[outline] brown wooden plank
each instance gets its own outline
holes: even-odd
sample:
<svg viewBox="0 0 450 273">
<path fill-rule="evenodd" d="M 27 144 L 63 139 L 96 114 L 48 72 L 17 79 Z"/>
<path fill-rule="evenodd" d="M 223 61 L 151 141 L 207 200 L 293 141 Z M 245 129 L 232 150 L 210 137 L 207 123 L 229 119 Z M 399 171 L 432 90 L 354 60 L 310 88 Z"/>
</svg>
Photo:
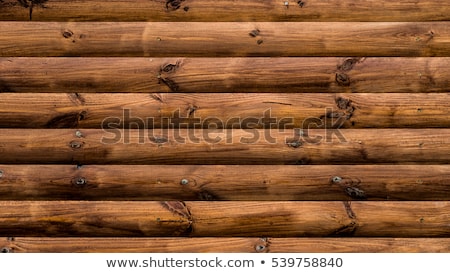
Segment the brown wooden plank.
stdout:
<svg viewBox="0 0 450 273">
<path fill-rule="evenodd" d="M 387 237 L 417 237 L 425 234 L 429 237 L 441 236 L 446 238 L 450 233 L 448 226 L 450 219 L 450 205 L 446 202 L 373 202 L 367 201 L 357 202 L 330 202 L 330 206 L 323 202 L 304 202 L 284 202 L 279 203 L 261 202 L 227 202 L 203 203 L 198 206 L 187 204 L 192 215 L 195 220 L 193 227 L 194 233 L 204 236 L 215 236 L 219 234 L 234 236 L 267 236 L 271 237 L 300 236 L 341 236 L 345 235 Z M 232 212 L 231 220 L 226 217 L 227 212 Z M 292 223 L 291 227 L 286 227 L 286 223 Z M 196 224 L 204 221 L 205 225 Z M 338 209 L 342 206 L 344 213 Z M 279 228 L 284 230 L 278 233 Z M 312 215 L 319 214 L 317 218 Z"/>
<path fill-rule="evenodd" d="M 23 253 L 171 253 L 175 252 L 194 253 L 314 253 L 434 253 L 442 252 L 446 253 L 450 252 L 450 238 L 253 238 L 245 237 L 223 238 L 131 238 L 47 238 L 22 237 L 0 238 L 0 248 L 6 252 Z"/>
<path fill-rule="evenodd" d="M 372 164 L 376 163 L 413 164 L 450 164 L 450 129 L 362 129 L 312 130 L 304 131 L 284 129 L 261 130 L 257 129 L 232 130 L 214 129 L 175 130 L 169 129 L 140 130 L 100 129 L 48 129 L 44 130 L 22 129 L 0 129 L 0 164 L 7 164 L 129 164 L 276 164 Z"/>
<path fill-rule="evenodd" d="M 173 91 L 162 79 L 169 80 L 175 84 L 177 92 L 280 92 L 289 93 L 298 92 L 329 93 L 350 92 L 354 93 L 449 92 L 450 58 L 443 57 L 427 58 L 404 58 L 400 57 L 356 58 L 313 57 L 269 58 L 260 57 L 248 58 L 120 58 L 51 58 L 19 57 L 17 58 L 0 58 L 0 91 L 7 92 L 72 92 L 76 93 L 99 92 L 123 92 L 164 93 Z M 337 74 L 346 75 L 350 79 L 344 84 L 336 78 Z"/>
<path fill-rule="evenodd" d="M 0 165 L 0 200 L 157 200 L 161 201 L 172 200 L 199 200 L 268 201 L 311 200 L 326 201 L 359 199 L 370 200 L 450 200 L 450 165 L 423 165 L 419 168 L 415 165 L 330 165 L 308 166 L 268 166 L 254 165 L 250 166 L 228 165 L 178 165 L 174 166 L 162 165 L 86 165 L 82 166 L 70 165 Z"/>
<path fill-rule="evenodd" d="M 163 236 L 174 233 L 180 235 L 191 225 L 181 215 L 171 212 L 160 203 L 106 202 L 72 202 L 68 201 L 52 202 L 3 201 L 0 213 L 0 233 L 6 236 L 24 235 L 41 236 L 50 235 L 85 236 Z"/>
<path fill-rule="evenodd" d="M 218 95 L 213 93 L 193 94 L 174 93 L 170 94 L 158 93 L 145 94 L 123 93 L 41 93 L 37 94 L 31 93 L 0 93 L 0 128 L 106 128 L 113 123 L 124 129 L 165 128 L 212 128 L 211 126 L 228 129 L 235 128 L 399 128 L 430 128 L 435 127 L 450 128 L 450 93 L 418 94 L 370 94 L 366 93 L 356 94 L 330 94 L 322 93 L 316 94 L 228 93 Z"/>
<path fill-rule="evenodd" d="M 361 0 L 301 1 L 287 1 L 267 0 L 261 1 L 242 0 L 237 2 L 232 0 L 218 0 L 214 1 L 202 0 L 171 1 L 167 0 L 127 0 L 115 1 L 87 0 L 69 1 L 63 0 L 25 1 L 20 2 L 15 0 L 1 0 L 0 5 L 0 20 L 66 21 L 199 21 L 318 21 L 425 21 L 450 20 L 450 6 L 446 1 L 434 0 L 428 0 L 417 2 L 405 0 L 391 1 L 383 0 L 377 1 Z M 40 2 L 32 5 L 31 2 Z"/>
<path fill-rule="evenodd" d="M 362 22 L 335 22 L 331 24 L 327 22 L 242 22 L 210 23 L 206 24 L 199 22 L 157 22 L 153 23 L 141 22 L 94 22 L 90 23 L 78 22 L 1 22 L 0 37 L 0 57 L 87 56 L 122 56 L 167 57 L 171 56 L 200 57 L 291 56 L 358 56 L 362 57 L 369 56 L 425 57 L 430 56 L 445 57 L 450 55 L 450 22 L 398 22 L 384 23 Z M 340 81 L 347 82 L 342 75 Z"/>
<path fill-rule="evenodd" d="M 442 201 L 438 202 L 405 201 L 399 202 L 377 201 L 329 202 L 247 202 L 243 201 L 211 202 L 183 202 L 179 201 L 149 202 L 65 201 L 1 201 L 0 222 L 0 236 L 85 236 L 89 237 L 158 236 L 228 237 L 234 236 L 283 237 L 349 236 L 366 237 L 448 237 L 450 233 L 448 226 L 450 222 L 450 203 Z"/>
</svg>

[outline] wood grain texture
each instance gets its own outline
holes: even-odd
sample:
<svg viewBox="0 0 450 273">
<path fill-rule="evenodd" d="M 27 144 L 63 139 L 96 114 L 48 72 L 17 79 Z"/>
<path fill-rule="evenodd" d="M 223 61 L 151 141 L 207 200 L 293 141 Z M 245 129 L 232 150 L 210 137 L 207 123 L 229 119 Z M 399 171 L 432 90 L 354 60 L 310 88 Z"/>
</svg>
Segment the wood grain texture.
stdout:
<svg viewBox="0 0 450 273">
<path fill-rule="evenodd" d="M 450 164 L 450 129 L 374 129 L 314 130 L 304 131 L 284 129 L 264 130 L 252 129 L 238 130 L 207 129 L 189 130 L 184 129 L 176 130 L 156 129 L 152 130 L 86 129 L 78 131 L 74 129 L 48 129 L 44 130 L 22 129 L 0 129 L 0 140 L 1 164 L 157 164 L 266 164 L 270 165 L 277 164 L 375 164 L 380 163 L 409 164 Z"/>
<path fill-rule="evenodd" d="M 258 57 L 248 58 L 138 58 L 75 58 L 46 58 L 28 57 L 0 58 L 0 92 L 71 92 L 75 93 L 106 92 L 125 92 L 160 93 L 172 92 L 175 86 L 177 92 L 201 93 L 218 92 L 277 92 L 292 93 L 296 92 L 331 93 L 349 92 L 356 93 L 450 92 L 450 57 L 418 58 L 386 57 L 370 58 L 339 58 L 329 57 L 317 58 L 313 57 L 269 58 Z M 344 84 L 337 81 L 336 74 L 346 75 L 350 80 Z M 173 81 L 172 90 L 162 79 Z"/>
<path fill-rule="evenodd" d="M 191 94 L 173 93 L 169 94 L 161 93 L 140 94 L 126 93 L 41 93 L 37 94 L 31 93 L 0 93 L 0 128 L 108 128 L 112 123 L 116 127 L 128 129 L 161 128 L 240 128 L 244 129 L 253 128 L 267 129 L 272 128 L 431 128 L 450 128 L 450 93 L 420 94 L 347 94 L 343 93 L 331 94 L 321 93 L 317 94 L 225 93 L 218 95 L 213 93 Z"/>
<path fill-rule="evenodd" d="M 96 56 L 157 57 L 222 57 L 271 56 L 275 57 L 314 56 L 318 57 L 347 56 L 367 57 L 371 56 L 422 57 L 450 57 L 450 22 L 396 22 L 384 23 L 362 22 L 335 22 L 331 25 L 327 22 L 242 22 L 211 23 L 191 22 L 157 22 L 153 23 L 139 22 L 126 23 L 102 22 L 85 23 L 81 22 L 2 22 L 0 32 L 0 57 Z"/>
<path fill-rule="evenodd" d="M 234 236 L 247 237 L 317 237 L 340 236 L 375 237 L 448 237 L 450 233 L 448 227 L 450 223 L 450 203 L 445 201 L 435 202 L 406 201 L 398 202 L 379 201 L 327 202 L 247 202 L 243 201 L 237 202 L 182 202 L 178 201 L 150 202 L 64 201 L 1 201 L 0 222 L 0 236 L 10 237 L 23 236 L 69 236 L 124 237 L 135 236 L 140 237 L 155 236 L 230 237 Z"/>
<path fill-rule="evenodd" d="M 377 165 L 330 165 L 308 166 L 267 166 L 253 165 L 249 166 L 229 165 L 178 165 L 174 166 L 160 165 L 86 165 L 82 166 L 70 165 L 0 165 L 0 200 L 152 200 L 164 201 L 168 200 L 243 201 L 270 201 L 309 200 L 323 201 L 352 200 L 450 200 L 450 165 Z M 334 182 L 335 177 L 340 177 L 340 181 Z"/>
<path fill-rule="evenodd" d="M 32 5 L 31 1 L 25 1 L 29 5 L 21 4 L 15 0 L 1 0 L 0 5 L 0 20 L 67 21 L 199 21 L 207 22 L 212 21 L 425 21 L 450 20 L 450 6 L 446 1 L 428 0 L 419 2 L 404 0 L 395 1 L 349 0 L 342 1 L 338 0 L 324 1 L 315 0 L 307 1 L 288 1 L 289 5 L 285 6 L 284 1 L 270 0 L 259 1 L 243 0 L 237 2 L 232 0 L 218 0 L 214 1 L 204 0 L 169 1 L 165 0 L 125 0 L 117 1 L 83 0 L 71 1 L 59 0 L 39 1 L 44 3 Z"/>
<path fill-rule="evenodd" d="M 164 207 L 162 203 L 105 202 L 72 202 L 68 201 L 52 202 L 3 201 L 0 216 L 0 233 L 4 236 L 15 236 L 20 234 L 26 236 L 43 236 L 47 235 L 58 236 L 119 236 L 166 236 L 167 234 L 182 235 L 190 226 L 189 220 L 178 214 L 172 212 Z"/>
<path fill-rule="evenodd" d="M 440 253 L 450 253 L 450 238 L 318 238 L 253 238 L 245 237 L 223 238 L 213 238 L 209 237 L 203 238 L 126 238 L 52 238 L 11 237 L 0 239 L 0 248 L 16 253 L 171 253 L 175 252 L 190 253 L 310 253 Z M 259 251 L 263 245 L 263 250 Z"/>
</svg>

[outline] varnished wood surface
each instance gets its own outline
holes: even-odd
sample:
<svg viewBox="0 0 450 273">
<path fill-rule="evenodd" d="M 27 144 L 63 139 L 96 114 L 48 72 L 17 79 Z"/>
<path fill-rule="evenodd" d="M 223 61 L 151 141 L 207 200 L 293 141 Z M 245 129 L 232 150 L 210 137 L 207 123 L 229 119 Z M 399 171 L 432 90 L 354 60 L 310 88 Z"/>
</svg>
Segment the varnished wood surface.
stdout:
<svg viewBox="0 0 450 273">
<path fill-rule="evenodd" d="M 4 252 L 23 253 L 129 253 L 171 253 L 175 252 L 200 253 L 328 253 L 434 253 L 450 253 L 450 238 L 322 238 L 253 238 L 245 237 L 223 238 L 212 237 L 198 238 L 160 238 L 88 238 L 84 237 L 78 238 L 53 238 L 45 237 L 41 238 L 27 237 L 0 238 L 0 247 Z"/>
<path fill-rule="evenodd" d="M 149 93 L 144 94 L 122 93 L 115 94 L 107 93 L 37 93 L 0 93 L 0 128 L 107 128 L 111 126 L 128 129 L 165 128 L 223 128 L 227 129 L 238 128 L 246 129 L 251 128 L 421 128 L 450 128 L 450 93 L 426 94 L 347 94 L 343 93 L 333 94 L 289 94 L 257 93 L 253 94 L 239 93 L 226 93 L 218 95 L 213 93 L 199 94 L 181 94 Z"/>
<path fill-rule="evenodd" d="M 188 93 L 233 92 L 250 92 L 293 93 L 297 92 L 326 93 L 350 92 L 355 93 L 417 93 L 446 92 L 450 91 L 450 57 L 420 58 L 384 57 L 371 58 L 333 57 L 316 58 L 318 57 L 264 58 L 257 57 L 249 58 L 152 58 L 119 58 L 74 58 L 2 57 L 0 61 L 0 91 L 21 93 L 26 92 L 38 93 L 59 92 L 87 93 L 96 92 L 112 92 L 117 93 L 130 92 L 153 93 L 182 92 Z M 337 75 L 348 78 L 345 82 L 337 79 Z"/>
<path fill-rule="evenodd" d="M 207 24 L 199 22 L 123 22 L 119 24 L 112 22 L 2 22 L 0 32 L 0 57 L 11 57 L 92 56 L 105 57 L 109 56 L 120 57 L 244 57 L 248 56 L 275 57 L 313 56 L 318 57 L 348 56 L 361 57 L 377 56 L 382 57 L 450 57 L 450 22 L 335 22 L 331 24 L 327 22 L 211 22 Z M 341 81 L 347 81 L 341 76 Z"/>
<path fill-rule="evenodd" d="M 243 237 L 317 237 L 340 236 L 375 237 L 422 237 L 424 233 L 429 237 L 448 237 L 450 233 L 448 226 L 450 222 L 450 203 L 445 201 L 435 202 L 406 201 L 398 202 L 378 201 L 310 202 L 306 201 L 300 202 L 235 202 L 231 201 L 225 202 L 187 202 L 176 201 L 154 202 L 61 201 L 1 201 L 0 222 L 0 236 L 8 237 L 23 236 L 94 236 L 98 237 L 161 236 L 226 237 L 234 236 Z"/>
<path fill-rule="evenodd" d="M 253 165 L 249 166 L 221 165 L 101 165 L 0 165 L 0 200 L 7 200 L 127 200 L 153 200 L 164 201 L 168 200 L 241 201 L 264 201 L 314 200 L 319 201 L 350 200 L 450 200 L 450 165 L 366 165 L 329 165 L 307 166 L 267 166 Z"/>
<path fill-rule="evenodd" d="M 372 129 L 310 130 L 306 131 L 292 130 L 280 130 L 236 129 L 232 130 L 210 129 L 187 130 L 159 129 L 152 130 L 88 129 L 47 129 L 43 130 L 25 129 L 0 129 L 0 164 L 7 164 L 169 164 L 265 164 L 269 165 L 286 164 L 311 164 L 315 165 L 332 164 L 409 164 L 448 164 L 450 160 L 450 129 Z"/>
<path fill-rule="evenodd" d="M 30 1 L 2 0 L 0 4 L 0 20 L 67 21 L 201 21 L 205 22 L 216 21 L 427 21 L 450 20 L 450 6 L 447 1 L 427 0 L 418 2 L 405 0 L 392 1 L 382 0 L 378 1 L 366 0 L 341 0 L 321 1 L 317 0 L 303 1 L 288 1 L 266 0 L 255 1 L 247 0 L 236 1 L 230 0 L 188 0 L 184 1 L 156 0 L 125 0 L 117 1 L 83 0 L 72 1 L 58 0 Z"/>
<path fill-rule="evenodd" d="M 0 0 L 0 237 L 0 252 L 280 252 L 284 253 L 377 252 L 450 252 L 450 125 L 449 112 L 450 2 L 436 0 L 412 1 L 332 0 L 328 1 L 228 0 L 122 0 L 118 1 L 68 0 Z"/>
</svg>

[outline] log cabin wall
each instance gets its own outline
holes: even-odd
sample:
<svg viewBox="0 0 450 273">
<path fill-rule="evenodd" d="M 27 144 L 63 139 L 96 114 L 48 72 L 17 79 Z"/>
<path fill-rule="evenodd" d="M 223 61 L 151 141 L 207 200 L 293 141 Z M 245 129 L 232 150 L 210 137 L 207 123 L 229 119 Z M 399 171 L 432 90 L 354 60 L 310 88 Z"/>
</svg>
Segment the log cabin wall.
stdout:
<svg viewBox="0 0 450 273">
<path fill-rule="evenodd" d="M 439 0 L 411 1 L 362 0 L 298 1 L 264 0 L 131 0 L 111 1 L 89 0 L 0 0 L 0 252 L 450 252 L 450 2 Z"/>
</svg>

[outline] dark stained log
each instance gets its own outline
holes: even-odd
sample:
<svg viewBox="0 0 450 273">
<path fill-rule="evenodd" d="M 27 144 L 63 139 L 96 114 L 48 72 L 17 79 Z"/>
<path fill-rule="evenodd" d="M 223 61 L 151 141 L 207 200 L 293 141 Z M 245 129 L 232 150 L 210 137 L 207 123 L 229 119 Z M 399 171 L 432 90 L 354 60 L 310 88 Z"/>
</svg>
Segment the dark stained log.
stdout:
<svg viewBox="0 0 450 273">
<path fill-rule="evenodd" d="M 37 93 L 0 93 L 0 128 L 106 128 L 112 124 L 116 127 L 128 129 L 161 128 L 240 128 L 244 129 L 253 128 L 267 129 L 272 128 L 430 128 L 435 127 L 450 128 L 450 93 L 420 94 L 347 94 L 343 93 L 333 94 L 322 93 L 318 94 L 228 93 L 218 95 L 213 93 L 197 94 L 176 94 L 154 93 L 149 94 L 117 93 Z"/>
<path fill-rule="evenodd" d="M 162 202 L 145 203 L 123 202 L 87 202 L 83 201 L 75 202 L 69 201 L 51 202 L 3 201 L 0 213 L 0 234 L 7 236 L 17 236 L 21 235 L 30 236 L 60 235 L 73 236 L 164 236 L 171 234 L 178 236 L 183 235 L 190 226 L 190 220 L 167 209 Z"/>
<path fill-rule="evenodd" d="M 366 165 L 329 165 L 307 166 L 267 166 L 253 165 L 249 166 L 229 165 L 87 165 L 80 166 L 72 165 L 0 165 L 0 200 L 155 200 L 164 201 L 168 200 L 241 201 L 264 201 L 315 200 L 319 201 L 350 200 L 450 200 L 450 165 Z"/>
<path fill-rule="evenodd" d="M 1 0 L 0 5 L 0 20 L 66 21 L 202 21 L 206 22 L 213 21 L 425 21 L 450 20 L 450 7 L 447 1 L 433 0 L 425 0 L 420 2 L 404 0 L 392 1 L 382 0 L 378 1 L 364 0 L 336 0 L 326 1 L 312 0 L 308 1 L 248 0 L 235 1 L 231 0 L 183 0 L 179 1 L 163 0 L 125 0 L 117 1 L 83 0 L 72 1 L 62 0 L 35 1 L 31 0 L 20 1 L 14 0 Z"/>
<path fill-rule="evenodd" d="M 450 202 L 436 202 L 405 201 L 399 202 L 380 201 L 308 202 L 247 202 L 243 201 L 235 202 L 183 202 L 179 201 L 149 202 L 65 201 L 1 201 L 0 222 L 0 236 L 10 237 L 23 236 L 70 236 L 125 237 L 134 236 L 138 237 L 157 236 L 230 237 L 234 236 L 283 237 L 317 237 L 332 236 L 384 237 L 448 237 L 450 233 L 448 227 L 450 223 Z"/>
<path fill-rule="evenodd" d="M 366 57 L 374 56 L 387 57 L 450 57 L 450 22 L 397 22 L 385 23 L 363 22 L 292 22 L 211 22 L 207 24 L 200 22 L 120 22 L 1 22 L 0 37 L 0 57 L 16 57 L 87 56 L 166 57 L 241 57 L 252 56 L 279 57 L 312 56 L 318 57 L 343 56 Z M 348 75 L 341 73 L 335 76 L 339 83 L 345 86 L 349 84 Z M 162 78 L 174 93 L 178 91 L 177 84 Z"/>
<path fill-rule="evenodd" d="M 375 58 L 331 57 L 314 57 L 246 58 L 137 58 L 44 58 L 29 57 L 7 58 L 0 58 L 0 92 L 61 92 L 84 93 L 118 92 L 165 93 L 172 91 L 165 80 L 176 84 L 178 92 L 202 93 L 221 92 L 252 92 L 293 93 L 297 92 L 328 93 L 350 92 L 355 93 L 393 93 L 446 92 L 450 91 L 450 57 L 422 58 L 382 57 Z M 348 85 L 344 85 L 336 79 L 336 74 L 345 74 L 349 79 Z"/>
<path fill-rule="evenodd" d="M 175 252 L 196 253 L 316 253 L 427 253 L 450 252 L 450 238 L 328 238 L 252 238 L 246 237 L 224 238 L 164 238 L 160 237 L 154 238 L 66 238 L 54 238 L 14 237 L 0 238 L 0 248 L 16 253 L 146 253 L 171 253 Z"/>
<path fill-rule="evenodd" d="M 351 129 L 303 130 L 275 129 L 270 130 L 248 129 L 241 130 L 203 129 L 181 130 L 165 129 L 144 130 L 96 129 L 47 129 L 43 130 L 25 129 L 0 129 L 0 164 L 160 164 L 262 164 L 266 165 L 289 164 L 310 164 L 314 165 L 333 164 L 374 164 L 378 163 L 409 164 L 450 164 L 450 129 Z"/>
</svg>

